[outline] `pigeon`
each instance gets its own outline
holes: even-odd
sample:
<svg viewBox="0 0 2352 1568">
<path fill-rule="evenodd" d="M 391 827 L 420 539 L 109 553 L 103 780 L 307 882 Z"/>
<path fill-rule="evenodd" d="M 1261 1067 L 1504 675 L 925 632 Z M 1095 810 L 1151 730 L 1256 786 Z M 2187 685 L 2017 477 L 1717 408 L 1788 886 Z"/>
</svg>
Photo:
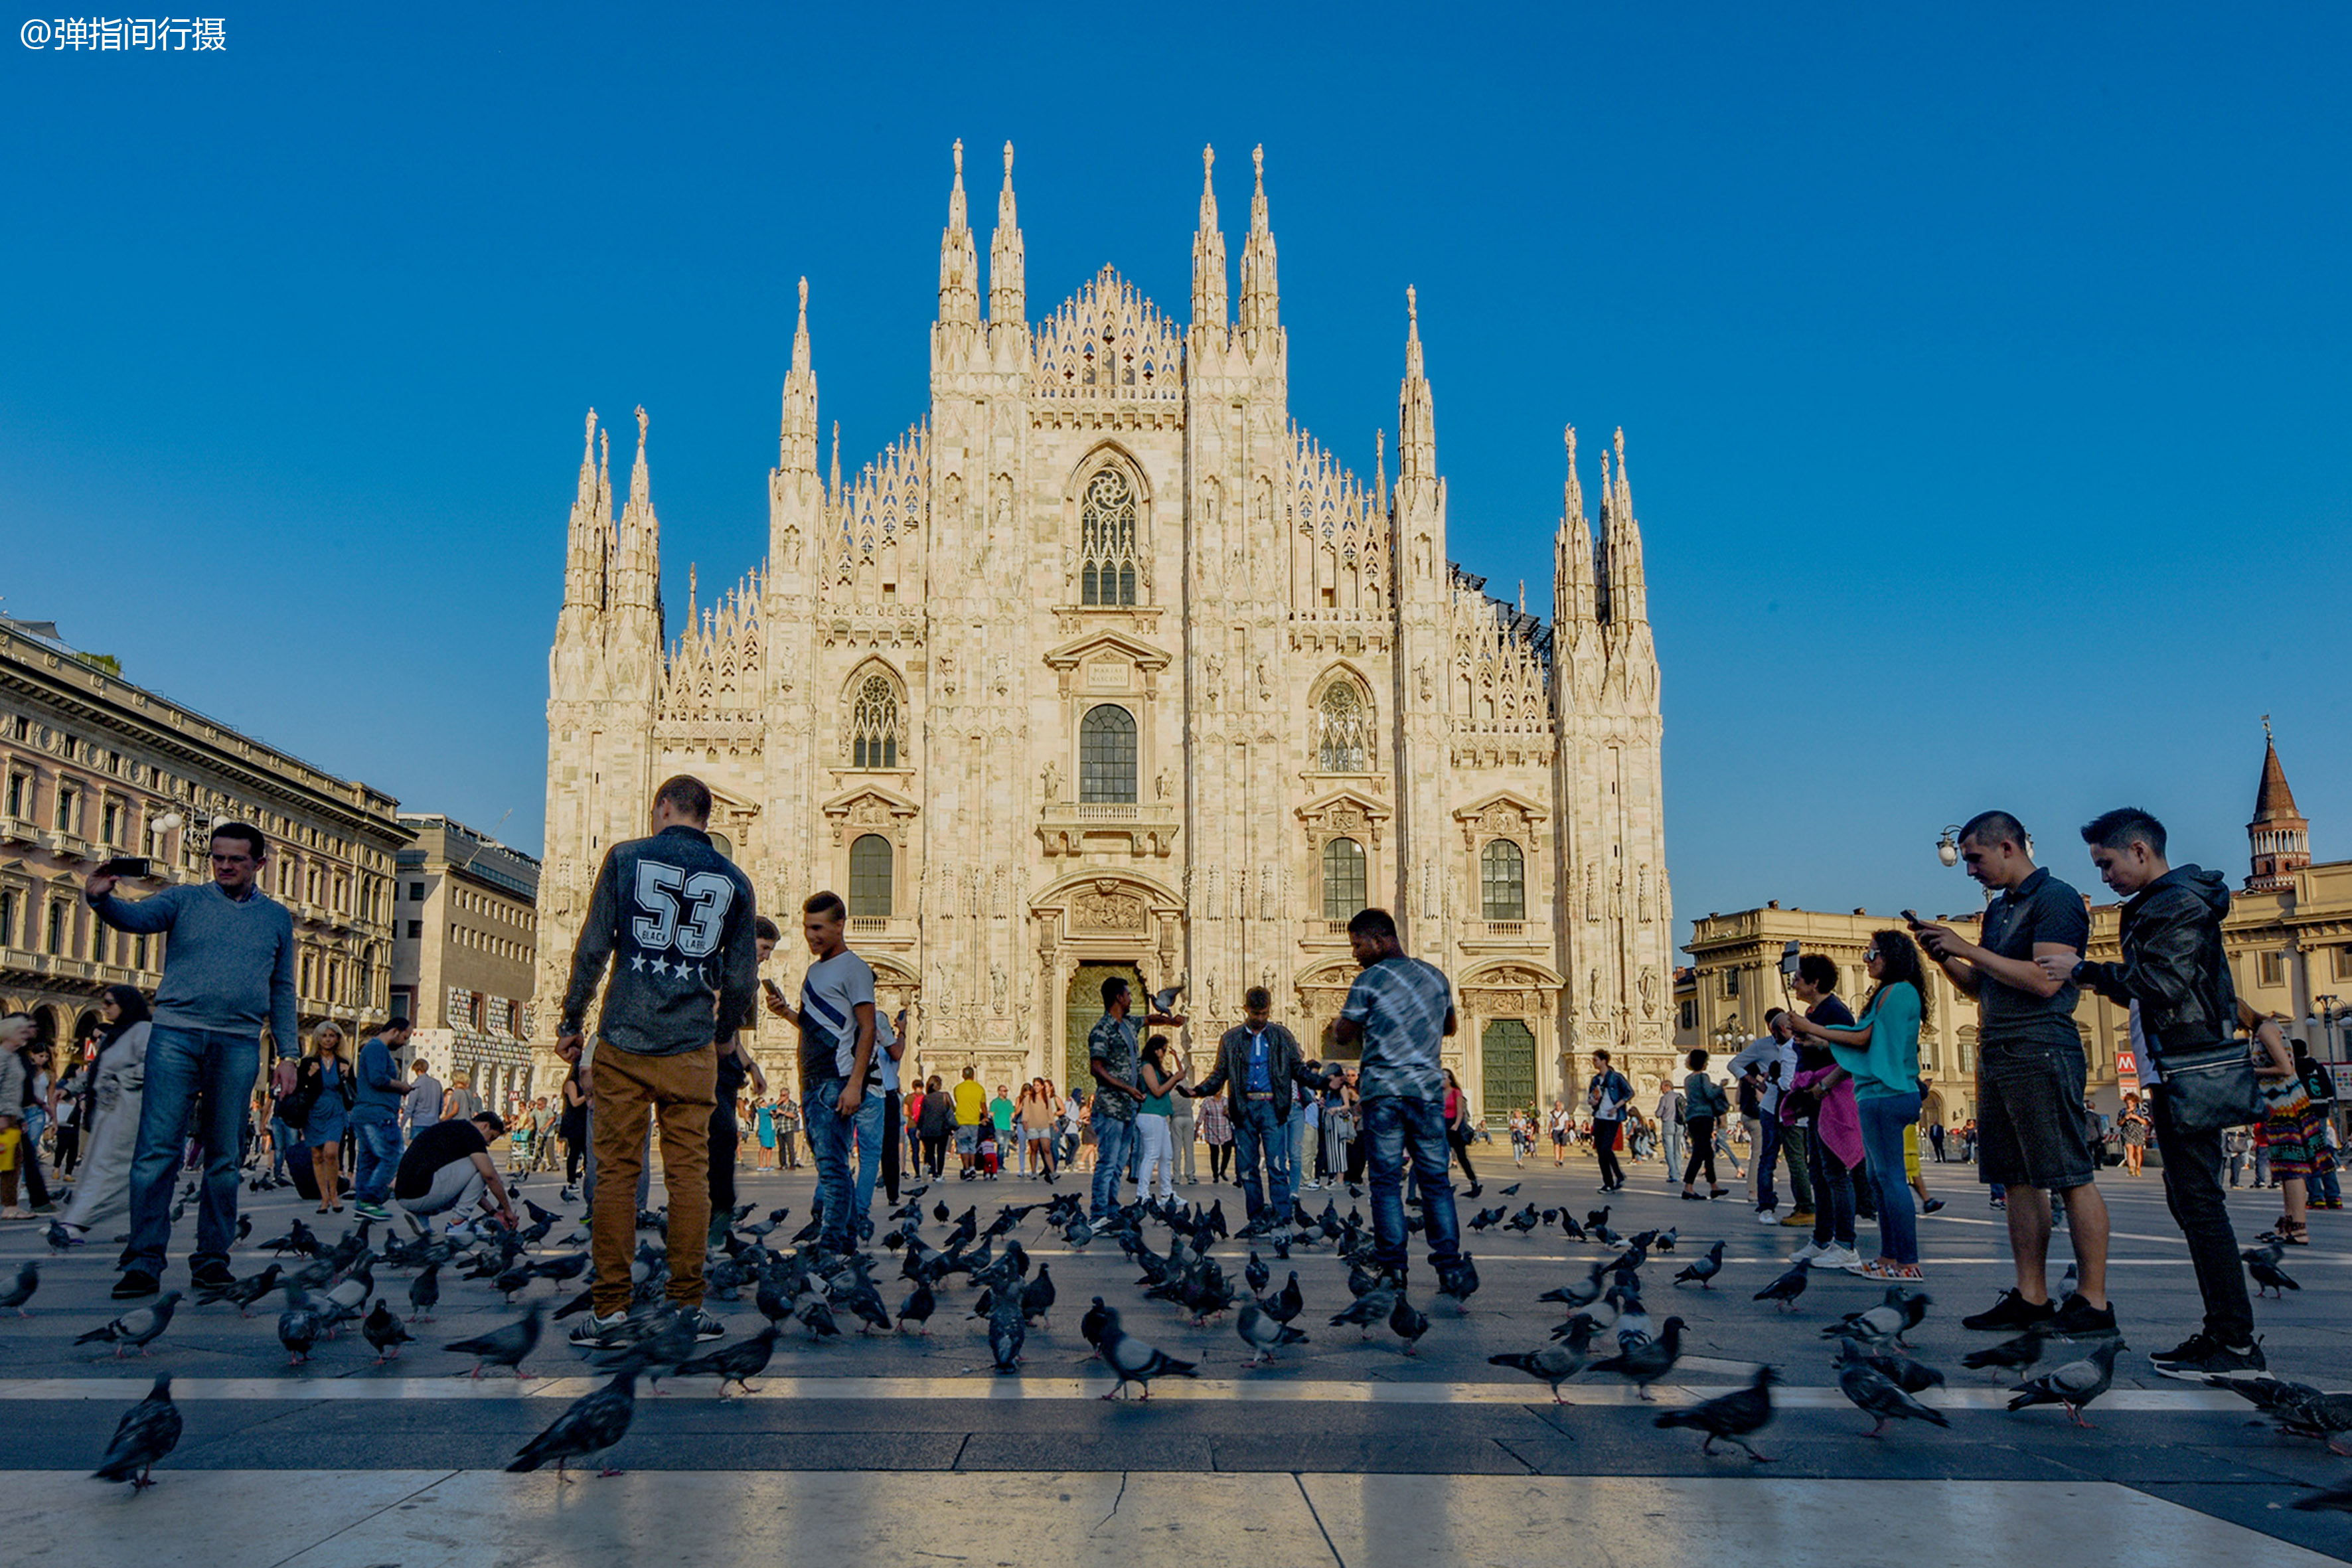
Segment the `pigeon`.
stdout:
<svg viewBox="0 0 2352 1568">
<path fill-rule="evenodd" d="M 1303 1296 L 1300 1290 L 1297 1273 L 1292 1269 L 1284 1289 L 1273 1298 L 1260 1300 L 1259 1304 L 1270 1318 L 1286 1325 L 1295 1320 L 1303 1309 Z"/>
<path fill-rule="evenodd" d="M 1388 1319 L 1389 1326 L 1403 1342 L 1402 1352 L 1409 1356 L 1417 1354 L 1417 1344 L 1430 1328 L 1430 1320 L 1426 1314 L 1412 1307 L 1406 1296 L 1399 1291 Z"/>
<path fill-rule="evenodd" d="M 400 1344 L 412 1342 L 413 1337 L 383 1299 L 378 1298 L 362 1325 L 362 1334 L 378 1352 L 377 1363 L 398 1359 Z"/>
<path fill-rule="evenodd" d="M 2282 1300 L 2286 1290 L 2300 1290 L 2299 1283 L 2273 1263 L 2257 1259 L 2247 1263 L 2248 1272 L 2258 1285 L 2257 1297 L 2267 1292 L 2275 1293 Z"/>
<path fill-rule="evenodd" d="M 1940 1370 L 1906 1356 L 1885 1350 L 1879 1350 L 1866 1354 L 1867 1363 L 1906 1394 L 1916 1395 L 1932 1387 L 1943 1387 L 1946 1382 L 1945 1375 Z"/>
<path fill-rule="evenodd" d="M 248 1309 L 274 1290 L 283 1271 L 280 1265 L 272 1262 L 259 1273 L 228 1284 L 198 1290 L 197 1300 L 200 1305 L 226 1300 L 238 1308 L 241 1316 L 249 1316 Z"/>
<path fill-rule="evenodd" d="M 1261 1294 L 1269 1287 L 1271 1279 L 1270 1270 L 1254 1247 L 1250 1252 L 1244 1274 L 1244 1282 L 1253 1295 Z"/>
<path fill-rule="evenodd" d="M 1678 1242 L 1678 1226 L 1658 1234 L 1653 1245 L 1653 1249 L 1661 1254 L 1674 1251 Z"/>
<path fill-rule="evenodd" d="M 320 1250 L 316 1237 L 300 1219 L 297 1218 L 292 1222 L 289 1230 L 283 1237 L 260 1244 L 262 1247 L 280 1257 L 289 1251 L 305 1258 L 314 1256 Z"/>
<path fill-rule="evenodd" d="M 515 1461 L 506 1468 L 510 1472 L 534 1472 L 550 1459 L 555 1460 L 560 1483 L 570 1480 L 564 1470 L 569 1459 L 588 1458 L 614 1447 L 627 1432 L 635 1412 L 635 1373 L 624 1371 L 606 1385 L 582 1396 L 520 1451 Z M 608 1466 L 599 1472 L 606 1476 L 620 1473 Z M 530 1320 L 536 1339 L 536 1311 Z"/>
<path fill-rule="evenodd" d="M 1149 1400 L 1150 1380 L 1164 1375 L 1195 1376 L 1195 1363 L 1174 1359 L 1123 1331 L 1116 1309 L 1105 1308 L 1100 1347 L 1102 1358 L 1118 1379 L 1105 1399 L 1116 1398 L 1131 1381 L 1142 1387 L 1142 1397 Z"/>
<path fill-rule="evenodd" d="M 1522 1184 L 1515 1183 L 1499 1190 L 1499 1194 L 1506 1197 L 1515 1195 L 1519 1192 Z"/>
<path fill-rule="evenodd" d="M 289 1365 L 302 1364 L 324 1330 L 318 1312 L 310 1306 L 306 1292 L 299 1285 L 289 1284 L 285 1287 L 287 1304 L 278 1320 L 278 1335 L 281 1343 L 289 1352 Z"/>
<path fill-rule="evenodd" d="M 494 1363 L 510 1367 L 519 1381 L 530 1377 L 520 1364 L 535 1350 L 541 1336 L 543 1310 L 541 1303 L 532 1302 L 522 1320 L 483 1334 L 451 1343 L 446 1348 L 452 1352 L 475 1355 L 478 1359 L 469 1376 L 478 1379 L 485 1366 Z"/>
<path fill-rule="evenodd" d="M 1882 1304 L 1851 1314 L 1822 1330 L 1823 1337 L 1862 1338 L 1874 1345 L 1888 1342 L 1902 1344 L 1904 1334 L 1924 1319 L 1930 1299 L 1899 1285 L 1890 1287 Z"/>
<path fill-rule="evenodd" d="M 911 1331 L 919 1334 L 928 1334 L 928 1330 L 924 1326 L 936 1310 L 937 1302 L 935 1294 L 929 1283 L 919 1281 L 901 1307 L 896 1327 L 901 1331 Z"/>
<path fill-rule="evenodd" d="M 1852 1337 L 1844 1340 L 1839 1369 L 1839 1386 L 1848 1400 L 1877 1421 L 1866 1436 L 1880 1437 L 1887 1422 L 1893 1419 L 1916 1419 L 1948 1427 L 1950 1422 L 1939 1412 L 1916 1401 L 1874 1363 L 1863 1341 Z"/>
<path fill-rule="evenodd" d="M 1020 1310 L 1024 1320 L 1032 1319 L 1045 1320 L 1056 1298 L 1056 1291 L 1051 1279 L 1048 1266 L 1040 1264 L 1037 1278 L 1023 1286 L 1018 1294 Z"/>
<path fill-rule="evenodd" d="M 1358 1326 L 1364 1329 L 1363 1338 L 1370 1339 L 1370 1326 L 1387 1320 L 1401 1297 L 1401 1293 L 1382 1286 L 1369 1289 L 1348 1307 L 1329 1319 L 1331 1326 Z"/>
<path fill-rule="evenodd" d="M 1604 1263 L 1596 1262 L 1591 1265 L 1589 1279 L 1582 1282 L 1544 1292 L 1538 1300 L 1560 1302 L 1573 1310 L 1580 1310 L 1598 1300 L 1603 1293 L 1602 1279 L 1608 1268 Z"/>
<path fill-rule="evenodd" d="M 154 1484 L 152 1478 L 152 1464 L 172 1453 L 183 1435 L 183 1418 L 171 1396 L 171 1375 L 159 1374 L 147 1396 L 124 1414 L 93 1478 L 111 1482 L 129 1480 L 136 1492 Z"/>
<path fill-rule="evenodd" d="M 679 1364 L 672 1375 L 685 1376 L 715 1375 L 720 1379 L 719 1389 L 722 1395 L 728 1384 L 732 1383 L 750 1394 L 749 1378 L 762 1374 L 771 1362 L 774 1347 L 782 1333 L 779 1325 L 772 1321 L 752 1337 Z"/>
<path fill-rule="evenodd" d="M 1098 1352 L 1111 1313 L 1101 1296 L 1097 1296 L 1092 1299 L 1091 1308 L 1082 1317 L 1080 1326 L 1081 1337 Z"/>
<path fill-rule="evenodd" d="M 2116 1359 L 2122 1349 L 2127 1348 L 2119 1338 L 2107 1338 L 2093 1345 L 2087 1355 L 2017 1386 L 2008 1407 L 2012 1412 L 2040 1404 L 2061 1403 L 2075 1425 L 2088 1429 L 2092 1425 L 2079 1413 L 2107 1390 L 2113 1380 Z"/>
<path fill-rule="evenodd" d="M 1252 1347 L 1253 1354 L 1245 1365 L 1255 1366 L 1272 1360 L 1275 1351 L 1286 1345 L 1307 1342 L 1307 1334 L 1271 1316 L 1255 1300 L 1243 1304 L 1236 1319 L 1236 1330 L 1243 1342 Z"/>
<path fill-rule="evenodd" d="M 1480 1283 L 1474 1259 L 1470 1254 L 1464 1251 L 1454 1264 L 1439 1270 L 1437 1294 L 1455 1302 L 1459 1309 L 1466 1312 L 1468 1299 L 1479 1289 Z"/>
<path fill-rule="evenodd" d="M 1570 1238 L 1580 1242 L 1587 1240 L 1588 1237 L 1585 1230 L 1569 1211 L 1562 1209 L 1559 1213 L 1559 1221 L 1564 1231 Z"/>
<path fill-rule="evenodd" d="M 1721 1271 L 1726 1243 L 1718 1238 L 1706 1255 L 1686 1266 L 1676 1274 L 1674 1283 L 1699 1282 L 1704 1289 L 1711 1289 L 1711 1279 Z"/>
<path fill-rule="evenodd" d="M 1680 1334 L 1686 1324 L 1679 1316 L 1670 1316 L 1664 1321 L 1658 1338 L 1624 1346 L 1617 1355 L 1591 1363 L 1591 1371 L 1617 1373 L 1635 1381 L 1641 1399 L 1650 1400 L 1649 1387 L 1670 1374 L 1681 1353 Z M 1677 1425 L 1695 1425 L 1686 1421 Z M 1731 1436 L 1727 1431 L 1718 1436 Z"/>
<path fill-rule="evenodd" d="M 1589 1211 L 1584 1220 L 1584 1228 L 1589 1231 L 1596 1231 L 1605 1227 L 1611 1211 L 1608 1205 L 1598 1209 Z"/>
<path fill-rule="evenodd" d="M 2240 1255 L 2242 1260 L 2248 1263 L 2263 1262 L 2274 1265 L 2283 1259 L 2284 1253 L 2284 1245 L 2273 1239 L 2260 1247 L 2242 1250 Z"/>
<path fill-rule="evenodd" d="M 1801 1262 L 1795 1265 L 1754 1295 L 1754 1300 L 1775 1300 L 1784 1309 L 1792 1309 L 1795 1302 L 1804 1292 L 1809 1282 L 1810 1264 Z"/>
<path fill-rule="evenodd" d="M 1000 1373 L 1016 1371 L 1022 1361 L 1022 1351 L 1025 1341 L 1026 1322 L 1018 1299 L 1009 1293 L 995 1303 L 990 1315 L 989 1341 L 994 1366 Z"/>
<path fill-rule="evenodd" d="M 106 1342 L 113 1343 L 118 1359 L 131 1348 L 145 1355 L 147 1345 L 162 1334 L 168 1326 L 184 1292 L 173 1290 L 164 1293 L 150 1305 L 135 1309 L 104 1325 L 76 1337 L 75 1344 Z"/>
<path fill-rule="evenodd" d="M 2325 1439 L 2333 1452 L 2352 1454 L 2352 1394 L 2326 1393 L 2311 1385 L 2269 1376 L 2241 1378 L 2211 1374 L 2204 1379 L 2209 1385 L 2228 1390 L 2269 1414 L 2282 1432 L 2294 1436 Z"/>
<path fill-rule="evenodd" d="M 1769 1391 L 1777 1376 L 1772 1366 L 1759 1366 L 1749 1387 L 1711 1399 L 1685 1409 L 1660 1414 L 1654 1424 L 1660 1428 L 1686 1427 L 1703 1432 L 1702 1453 L 1711 1455 L 1713 1442 L 1719 1438 L 1735 1442 L 1753 1460 L 1769 1463 L 1769 1458 L 1755 1450 L 1746 1438 L 1769 1423 L 1774 1414 Z M 1669 1329 L 1679 1324 L 1680 1319 L 1669 1319 Z"/>
<path fill-rule="evenodd" d="M 27 1258 L 18 1268 L 7 1285 L 0 1288 L 0 1309 L 11 1310 L 22 1318 L 34 1315 L 26 1304 L 37 1290 L 39 1284 L 39 1269 L 37 1260 Z"/>
<path fill-rule="evenodd" d="M 1181 978 L 1177 983 L 1152 994 L 1151 1005 L 1153 1011 L 1165 1015 L 1172 1015 L 1181 993 L 1185 989 L 1186 981 Z"/>
<path fill-rule="evenodd" d="M 2038 1329 L 2030 1329 L 2013 1338 L 1967 1354 L 1962 1359 L 1963 1366 L 1974 1371 L 1989 1369 L 2021 1373 L 2037 1363 L 2044 1352 L 2047 1336 Z"/>
<path fill-rule="evenodd" d="M 432 1321 L 431 1314 L 439 1299 L 439 1263 L 436 1262 L 427 1266 L 411 1283 L 409 1293 L 412 1311 L 409 1321 L 413 1322 Z"/>
<path fill-rule="evenodd" d="M 1513 1367 L 1549 1384 L 1556 1404 L 1566 1403 L 1559 1393 L 1560 1384 L 1582 1371 L 1588 1363 L 1591 1327 L 1589 1321 L 1580 1320 L 1573 1324 L 1565 1343 L 1556 1343 L 1533 1352 L 1491 1355 L 1488 1364 Z"/>
</svg>

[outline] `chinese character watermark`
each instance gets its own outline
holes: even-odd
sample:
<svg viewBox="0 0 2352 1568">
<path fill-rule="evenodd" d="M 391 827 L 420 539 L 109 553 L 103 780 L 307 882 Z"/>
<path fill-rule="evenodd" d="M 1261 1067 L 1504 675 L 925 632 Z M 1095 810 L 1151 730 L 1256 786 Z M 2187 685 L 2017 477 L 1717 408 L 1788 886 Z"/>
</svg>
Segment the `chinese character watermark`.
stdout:
<svg viewBox="0 0 2352 1568">
<path fill-rule="evenodd" d="M 63 17 L 51 19 L 29 18 L 20 26 L 20 42 L 27 48 L 58 51 L 178 52 L 226 51 L 224 18 L 178 17 L 147 18 L 123 17 Z"/>
</svg>

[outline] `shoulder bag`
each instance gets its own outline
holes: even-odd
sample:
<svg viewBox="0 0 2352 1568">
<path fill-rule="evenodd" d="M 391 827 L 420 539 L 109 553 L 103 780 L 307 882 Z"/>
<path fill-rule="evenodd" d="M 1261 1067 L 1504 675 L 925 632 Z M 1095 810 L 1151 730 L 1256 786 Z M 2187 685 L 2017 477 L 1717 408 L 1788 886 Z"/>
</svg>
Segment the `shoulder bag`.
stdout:
<svg viewBox="0 0 2352 1568">
<path fill-rule="evenodd" d="M 2164 1096 L 2169 1118 L 2178 1131 L 2192 1133 L 2212 1133 L 2262 1121 L 2265 1112 L 2263 1098 L 2253 1068 L 2253 1040 L 2234 1037 L 2203 1048 L 2164 1048 L 2156 1053 L 2163 1078 L 2155 1089 Z"/>
</svg>

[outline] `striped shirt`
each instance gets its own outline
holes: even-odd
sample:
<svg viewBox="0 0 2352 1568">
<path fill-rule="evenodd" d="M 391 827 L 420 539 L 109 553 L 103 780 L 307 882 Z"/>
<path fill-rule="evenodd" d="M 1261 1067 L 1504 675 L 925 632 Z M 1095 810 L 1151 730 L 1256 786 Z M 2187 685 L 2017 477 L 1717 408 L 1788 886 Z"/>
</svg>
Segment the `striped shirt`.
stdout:
<svg viewBox="0 0 2352 1568">
<path fill-rule="evenodd" d="M 1397 954 L 1364 968 L 1353 983 L 1339 1016 L 1362 1027 L 1360 1092 L 1363 1100 L 1387 1096 L 1437 1100 L 1445 1091 L 1441 1053 L 1446 1018 L 1452 1010 L 1450 983 L 1440 970 L 1425 962 Z"/>
</svg>

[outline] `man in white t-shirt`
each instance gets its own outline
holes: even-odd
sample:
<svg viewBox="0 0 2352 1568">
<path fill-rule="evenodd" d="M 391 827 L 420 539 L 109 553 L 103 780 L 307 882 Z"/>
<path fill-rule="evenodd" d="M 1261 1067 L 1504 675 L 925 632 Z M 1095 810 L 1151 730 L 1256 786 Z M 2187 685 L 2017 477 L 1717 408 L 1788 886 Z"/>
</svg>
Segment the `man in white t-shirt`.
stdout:
<svg viewBox="0 0 2352 1568">
<path fill-rule="evenodd" d="M 801 1029 L 799 1059 L 806 1131 L 817 1171 L 824 1221 L 819 1244 L 824 1251 L 846 1255 L 866 1232 L 883 1134 L 885 1075 L 877 1062 L 878 1033 L 873 971 L 845 944 L 845 906 L 838 895 L 825 890 L 810 897 L 803 905 L 804 939 L 814 960 L 807 969 L 797 1009 L 784 1001 L 779 989 L 768 990 L 768 1009 Z M 854 1189 L 849 1166 L 853 1146 L 860 1151 Z"/>
</svg>

